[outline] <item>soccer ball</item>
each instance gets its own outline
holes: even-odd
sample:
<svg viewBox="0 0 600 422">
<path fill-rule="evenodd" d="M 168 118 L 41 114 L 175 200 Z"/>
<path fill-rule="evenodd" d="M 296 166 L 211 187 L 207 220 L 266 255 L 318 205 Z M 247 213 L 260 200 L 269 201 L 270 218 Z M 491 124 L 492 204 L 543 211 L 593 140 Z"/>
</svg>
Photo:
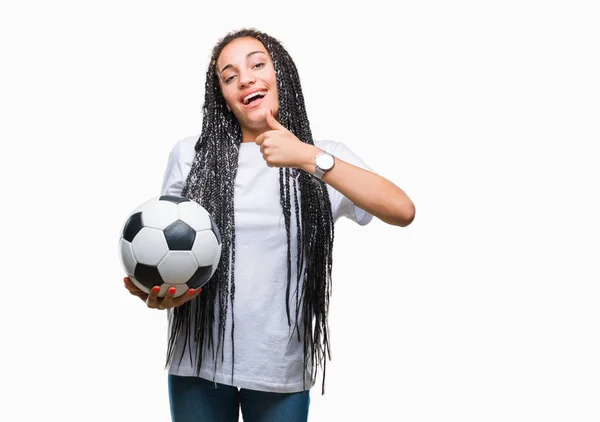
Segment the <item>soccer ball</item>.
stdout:
<svg viewBox="0 0 600 422">
<path fill-rule="evenodd" d="M 129 215 L 123 227 L 119 241 L 119 251 L 121 262 L 125 272 L 136 286 L 147 293 L 155 286 L 160 286 L 159 297 L 163 297 L 171 286 L 176 288 L 175 297 L 182 296 L 189 288 L 197 289 L 205 285 L 216 271 L 221 255 L 222 242 L 220 232 L 211 215 L 200 204 L 180 196 L 159 196 L 144 202 Z"/>
</svg>

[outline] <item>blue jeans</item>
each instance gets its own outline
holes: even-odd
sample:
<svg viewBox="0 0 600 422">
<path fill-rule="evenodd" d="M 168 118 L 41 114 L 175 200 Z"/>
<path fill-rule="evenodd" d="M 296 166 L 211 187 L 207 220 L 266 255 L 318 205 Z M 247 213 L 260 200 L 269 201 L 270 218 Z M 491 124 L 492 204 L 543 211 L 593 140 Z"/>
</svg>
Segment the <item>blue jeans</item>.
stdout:
<svg viewBox="0 0 600 422">
<path fill-rule="evenodd" d="M 308 390 L 295 393 L 274 393 L 243 389 L 212 382 L 202 378 L 177 376 L 168 374 L 168 387 L 172 422 L 238 422 L 240 407 L 245 422 L 307 422 L 310 399 Z"/>
</svg>

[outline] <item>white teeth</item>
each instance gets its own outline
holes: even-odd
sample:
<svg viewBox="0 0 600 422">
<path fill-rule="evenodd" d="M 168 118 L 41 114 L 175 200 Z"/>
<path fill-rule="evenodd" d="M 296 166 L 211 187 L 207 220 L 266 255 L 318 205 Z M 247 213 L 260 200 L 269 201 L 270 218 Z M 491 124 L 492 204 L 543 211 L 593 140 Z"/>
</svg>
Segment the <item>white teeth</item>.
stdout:
<svg viewBox="0 0 600 422">
<path fill-rule="evenodd" d="M 266 95 L 266 91 L 257 91 L 243 98 L 243 102 L 244 104 L 248 104 L 248 101 L 256 96 L 260 95 L 264 97 Z"/>
</svg>

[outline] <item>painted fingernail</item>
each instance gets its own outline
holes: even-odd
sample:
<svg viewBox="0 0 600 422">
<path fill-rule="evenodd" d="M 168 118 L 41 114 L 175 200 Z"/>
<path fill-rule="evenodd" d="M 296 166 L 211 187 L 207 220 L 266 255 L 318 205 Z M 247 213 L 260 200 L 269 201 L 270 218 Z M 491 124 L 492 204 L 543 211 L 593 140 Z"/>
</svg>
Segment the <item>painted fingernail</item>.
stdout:
<svg viewBox="0 0 600 422">
<path fill-rule="evenodd" d="M 200 293 L 202 290 L 202 288 L 199 288 L 197 291 L 197 293 Z"/>
<path fill-rule="evenodd" d="M 160 291 L 160 287 L 158 286 L 154 286 L 156 287 L 153 287 L 152 291 L 155 293 L 158 293 Z"/>
<path fill-rule="evenodd" d="M 175 294 L 176 290 L 176 288 L 175 287 L 171 287 L 170 289 L 169 287 L 168 293 L 172 295 Z"/>
<path fill-rule="evenodd" d="M 189 295 L 193 295 L 195 292 L 195 290 L 194 289 L 190 289 L 188 292 Z"/>
</svg>

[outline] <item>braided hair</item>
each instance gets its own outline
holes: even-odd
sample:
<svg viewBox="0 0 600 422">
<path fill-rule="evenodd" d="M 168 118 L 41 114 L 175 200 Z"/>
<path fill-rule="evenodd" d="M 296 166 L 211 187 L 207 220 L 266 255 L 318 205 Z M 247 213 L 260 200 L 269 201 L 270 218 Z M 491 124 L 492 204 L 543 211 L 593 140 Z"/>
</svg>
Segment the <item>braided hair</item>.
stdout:
<svg viewBox="0 0 600 422">
<path fill-rule="evenodd" d="M 235 298 L 235 238 L 234 187 L 238 166 L 239 147 L 242 139 L 241 127 L 234 115 L 229 112 L 221 91 L 215 65 L 220 53 L 229 42 L 241 37 L 251 37 L 260 41 L 269 53 L 273 63 L 277 81 L 280 123 L 303 142 L 314 145 L 297 69 L 291 57 L 279 41 L 264 33 L 253 29 L 244 29 L 227 34 L 214 47 L 206 76 L 202 131 L 195 147 L 196 154 L 189 174 L 184 184 L 182 195 L 201 204 L 213 217 L 222 235 L 222 251 L 218 268 L 199 296 L 172 310 L 169 314 L 170 333 L 167 354 L 167 366 L 173 358 L 176 343 L 181 337 L 189 347 L 192 334 L 197 344 L 197 372 L 199 376 L 203 353 L 210 349 L 216 366 L 217 357 L 223 358 L 223 345 L 225 337 L 228 303 L 231 302 L 232 379 L 234 362 L 234 329 L 233 306 Z M 324 390 L 326 360 L 330 359 L 327 316 L 331 291 L 332 250 L 334 235 L 334 227 L 330 200 L 325 184 L 302 171 L 289 168 L 279 168 L 280 198 L 287 236 L 287 268 L 286 309 L 288 325 L 303 344 L 304 368 L 303 380 L 306 385 L 306 371 L 310 373 L 312 382 L 316 381 L 317 367 L 323 370 L 323 394 Z M 297 274 L 292 278 L 291 263 L 291 212 L 295 213 L 296 220 Z M 295 283 L 296 301 L 290 305 L 291 283 Z M 212 330 L 218 318 L 217 339 Z M 294 211 L 291 207 L 291 195 L 294 195 Z M 295 306 L 295 313 L 290 312 L 291 306 Z"/>
</svg>

